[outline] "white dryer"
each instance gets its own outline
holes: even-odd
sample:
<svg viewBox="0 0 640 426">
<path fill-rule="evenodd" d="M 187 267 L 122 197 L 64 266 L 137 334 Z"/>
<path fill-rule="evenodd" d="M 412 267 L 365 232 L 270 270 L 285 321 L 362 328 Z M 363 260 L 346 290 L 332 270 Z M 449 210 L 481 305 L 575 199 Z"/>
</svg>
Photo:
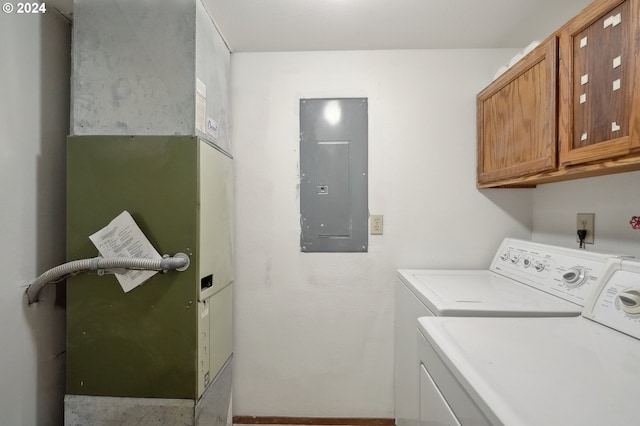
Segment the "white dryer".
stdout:
<svg viewBox="0 0 640 426">
<path fill-rule="evenodd" d="M 585 307 L 581 317 L 515 318 L 474 318 L 430 317 L 420 318 L 418 324 L 420 385 L 419 389 L 421 425 L 454 425 L 565 426 L 638 425 L 637 388 L 640 378 L 640 262 L 616 259 L 610 261 L 592 297 Z"/>
<path fill-rule="evenodd" d="M 610 255 L 596 253 L 507 238 L 499 247 L 488 270 L 398 270 L 395 291 L 395 414 L 397 426 L 418 426 L 419 404 L 417 393 L 419 378 L 415 367 L 417 358 L 416 320 L 423 316 L 494 317 L 560 317 L 579 316 L 584 304 Z"/>
</svg>

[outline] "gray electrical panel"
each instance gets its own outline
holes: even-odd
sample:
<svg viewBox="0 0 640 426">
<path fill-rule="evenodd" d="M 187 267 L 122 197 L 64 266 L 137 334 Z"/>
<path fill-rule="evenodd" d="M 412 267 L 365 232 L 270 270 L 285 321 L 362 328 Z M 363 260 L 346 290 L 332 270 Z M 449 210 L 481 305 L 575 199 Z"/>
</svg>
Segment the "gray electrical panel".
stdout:
<svg viewBox="0 0 640 426">
<path fill-rule="evenodd" d="M 344 98 L 340 99 L 300 99 L 300 176 L 301 252 L 366 252 L 368 248 L 368 103 L 366 98 Z"/>
</svg>

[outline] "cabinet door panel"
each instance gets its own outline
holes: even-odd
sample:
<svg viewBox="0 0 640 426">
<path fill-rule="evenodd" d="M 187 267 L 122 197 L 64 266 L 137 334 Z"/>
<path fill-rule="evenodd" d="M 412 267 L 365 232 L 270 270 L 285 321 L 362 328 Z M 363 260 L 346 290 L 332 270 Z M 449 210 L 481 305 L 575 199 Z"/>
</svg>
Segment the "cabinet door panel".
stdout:
<svg viewBox="0 0 640 426">
<path fill-rule="evenodd" d="M 486 183 L 497 180 L 528 175 L 556 168 L 556 146 L 557 140 L 556 111 L 557 39 L 553 37 L 514 66 L 478 95 L 478 184 Z"/>
<path fill-rule="evenodd" d="M 568 165 L 618 157 L 629 154 L 638 144 L 638 95 L 640 91 L 640 73 L 635 65 L 639 52 L 638 33 L 638 22 L 640 13 L 639 0 L 609 0 L 596 3 L 565 26 L 561 36 L 561 47 L 563 54 L 560 71 L 561 99 L 560 107 L 561 123 L 560 129 L 561 151 L 561 164 Z"/>
</svg>

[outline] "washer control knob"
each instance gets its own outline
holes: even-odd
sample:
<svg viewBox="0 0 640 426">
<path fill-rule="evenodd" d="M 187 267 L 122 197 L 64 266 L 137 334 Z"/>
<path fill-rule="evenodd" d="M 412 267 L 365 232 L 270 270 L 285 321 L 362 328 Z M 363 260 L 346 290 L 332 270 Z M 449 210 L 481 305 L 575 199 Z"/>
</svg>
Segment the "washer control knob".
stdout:
<svg viewBox="0 0 640 426">
<path fill-rule="evenodd" d="M 587 274 L 585 268 L 578 266 L 570 268 L 565 274 L 564 272 L 562 279 L 565 284 L 570 288 L 574 288 L 578 287 L 584 283 L 587 277 Z"/>
<path fill-rule="evenodd" d="M 519 255 L 516 253 L 511 253 L 509 259 L 512 264 L 517 264 L 519 260 Z"/>
<path fill-rule="evenodd" d="M 500 256 L 501 261 L 502 260 L 503 261 L 507 261 L 509 258 L 509 254 L 510 253 L 506 252 L 504 253 Z"/>
<path fill-rule="evenodd" d="M 529 258 L 525 258 L 523 261 L 523 263 L 525 268 L 529 268 L 531 265 L 531 260 Z"/>
<path fill-rule="evenodd" d="M 621 292 L 618 296 L 617 296 L 620 302 L 620 306 L 623 311 L 629 314 L 640 314 L 640 290 L 632 289 Z"/>
<path fill-rule="evenodd" d="M 546 266 L 543 262 L 536 262 L 534 266 L 536 270 L 536 271 L 541 272 L 545 270 Z"/>
</svg>

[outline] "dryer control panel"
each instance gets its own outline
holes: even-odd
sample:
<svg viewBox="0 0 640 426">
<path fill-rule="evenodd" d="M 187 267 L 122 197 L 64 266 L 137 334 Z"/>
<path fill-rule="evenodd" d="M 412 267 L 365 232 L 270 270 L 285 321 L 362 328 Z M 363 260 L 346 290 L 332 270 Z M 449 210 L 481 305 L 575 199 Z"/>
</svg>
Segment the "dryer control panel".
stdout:
<svg viewBox="0 0 640 426">
<path fill-rule="evenodd" d="M 586 300 L 594 289 L 596 282 L 600 276 L 608 259 L 616 255 L 596 253 L 507 238 L 503 242 L 493 259 L 490 270 L 498 274 L 554 295 L 584 307 Z"/>
<path fill-rule="evenodd" d="M 583 310 L 583 316 L 636 338 L 640 340 L 640 261 L 613 259 L 608 262 L 596 289 L 592 297 Z"/>
</svg>

